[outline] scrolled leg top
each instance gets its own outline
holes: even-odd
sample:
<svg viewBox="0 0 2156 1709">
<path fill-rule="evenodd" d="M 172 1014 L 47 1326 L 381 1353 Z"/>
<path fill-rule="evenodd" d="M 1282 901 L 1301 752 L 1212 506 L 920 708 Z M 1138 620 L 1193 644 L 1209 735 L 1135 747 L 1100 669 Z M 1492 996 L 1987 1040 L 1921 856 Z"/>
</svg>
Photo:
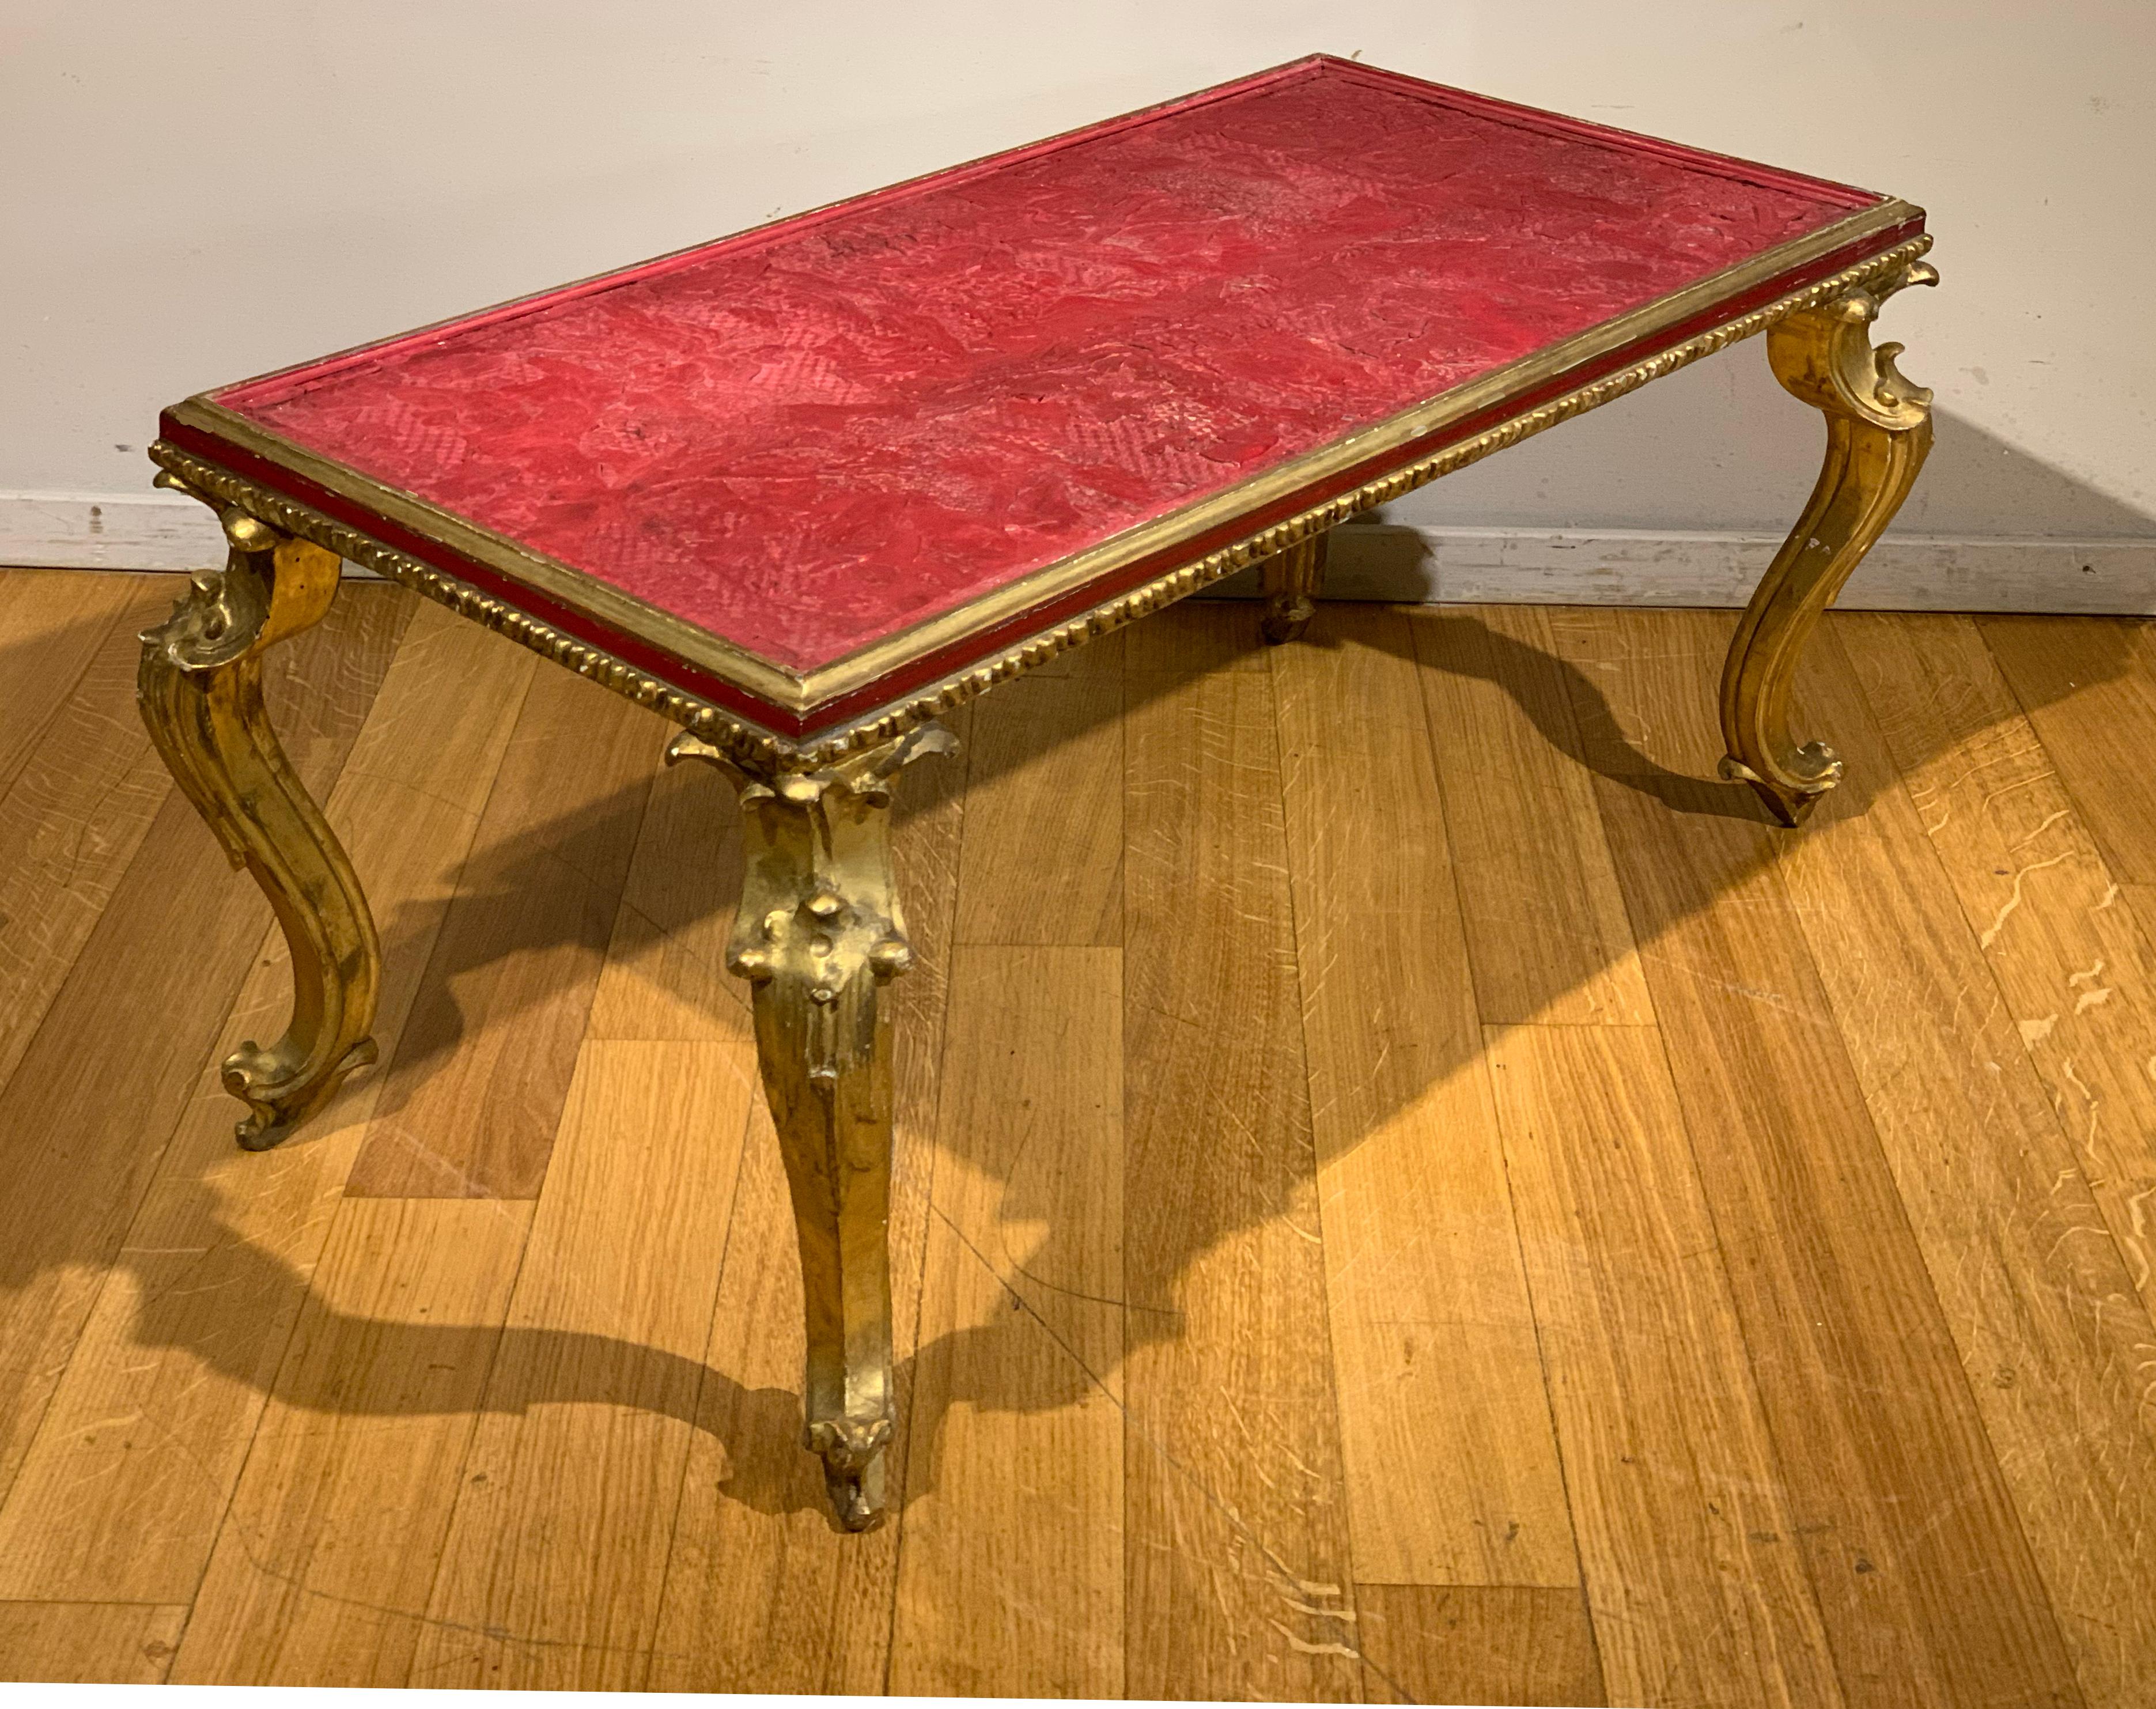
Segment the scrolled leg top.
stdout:
<svg viewBox="0 0 2156 1709">
<path fill-rule="evenodd" d="M 1796 666 L 1819 619 L 1898 510 L 1922 467 L 1932 441 L 1931 392 L 1907 381 L 1895 364 L 1901 344 L 1871 345 L 1869 331 L 1887 296 L 1909 285 L 1936 284 L 1938 274 L 1925 262 L 1910 261 L 1889 277 L 1787 318 L 1768 331 L 1768 361 L 1783 387 L 1825 414 L 1829 440 L 1822 470 L 1805 510 L 1753 595 L 1727 655 L 1722 684 L 1721 716 L 1727 752 L 1720 768 L 1723 778 L 1750 783 L 1779 821 L 1794 827 L 1843 776 L 1842 762 L 1823 742 L 1797 742 L 1789 730 L 1789 699 Z"/>
<path fill-rule="evenodd" d="M 341 565 L 336 555 L 285 535 L 236 506 L 219 511 L 230 552 L 224 569 L 197 572 L 167 622 L 143 633 L 137 702 L 146 728 L 176 780 L 236 866 L 245 867 L 270 900 L 290 947 L 295 992 L 291 1021 L 284 1036 L 268 1048 L 248 1040 L 222 1065 L 223 1086 L 249 1106 L 236 1137 L 249 1150 L 273 1146 L 327 1101 L 351 1071 L 376 1060 L 371 1030 L 379 982 L 379 946 L 374 926 L 350 862 L 280 747 L 262 703 L 260 662 L 269 646 L 318 622 L 336 595 Z M 203 495 L 168 474 L 158 484 L 201 500 Z"/>
</svg>

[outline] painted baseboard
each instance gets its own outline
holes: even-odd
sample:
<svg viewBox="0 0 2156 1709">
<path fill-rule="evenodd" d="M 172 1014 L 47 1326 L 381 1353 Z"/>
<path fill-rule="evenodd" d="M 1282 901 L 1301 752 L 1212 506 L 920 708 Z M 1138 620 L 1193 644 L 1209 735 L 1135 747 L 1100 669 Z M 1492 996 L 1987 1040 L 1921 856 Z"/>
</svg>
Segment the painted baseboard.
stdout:
<svg viewBox="0 0 2156 1709">
<path fill-rule="evenodd" d="M 9 567 L 182 572 L 220 563 L 226 549 L 217 520 L 206 506 L 194 500 L 155 492 L 125 495 L 0 492 L 0 564 Z M 348 578 L 377 579 L 372 572 L 347 562 L 344 572 Z"/>
<path fill-rule="evenodd" d="M 206 507 L 192 500 L 156 492 L 120 495 L 0 492 L 0 564 L 18 567 L 104 568 L 132 571 L 190 569 L 221 562 L 224 552 L 218 522 Z"/>
<path fill-rule="evenodd" d="M 1331 598 L 1398 602 L 1741 606 L 1779 544 L 1778 536 L 1734 532 L 1436 528 L 1353 523 L 1335 532 L 1327 592 Z M 1853 608 L 2156 614 L 2156 539 L 2081 541 L 1888 535 L 1852 579 L 1840 603 Z M 0 565 L 175 571 L 218 562 L 223 551 L 215 521 L 201 505 L 160 495 L 108 496 L 0 493 Z M 1226 598 L 1255 594 L 1255 572 L 1245 572 L 1214 590 Z"/>
<path fill-rule="evenodd" d="M 1352 524 L 1336 531 L 1330 550 L 1326 592 L 1332 598 L 1408 603 L 1616 604 L 1707 607 L 1743 605 L 1782 541 L 1780 536 L 1735 532 L 1437 528 Z M 2156 614 L 2156 538 L 2089 541 L 1932 536 L 1889 534 L 1861 565 L 1838 602 L 1844 608 Z M 1255 593 L 1255 579 L 1247 573 L 1222 585 L 1222 592 Z"/>
</svg>

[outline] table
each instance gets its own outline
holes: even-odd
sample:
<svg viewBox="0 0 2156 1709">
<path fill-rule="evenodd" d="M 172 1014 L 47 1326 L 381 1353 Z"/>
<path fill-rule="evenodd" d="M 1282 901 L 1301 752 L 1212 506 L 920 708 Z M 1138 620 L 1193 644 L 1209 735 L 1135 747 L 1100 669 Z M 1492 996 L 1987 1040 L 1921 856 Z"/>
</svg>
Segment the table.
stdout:
<svg viewBox="0 0 2156 1709">
<path fill-rule="evenodd" d="M 223 1064 L 248 1148 L 275 1145 L 370 1061 L 380 947 L 358 879 L 265 721 L 259 666 L 264 650 L 322 617 L 351 559 L 655 710 L 680 726 L 666 758 L 711 763 L 740 790 L 748 860 L 727 965 L 750 984 L 760 1067 L 790 1179 L 806 1291 L 805 1445 L 821 1458 L 838 1522 L 855 1531 L 880 1522 L 893 1411 L 886 1221 L 891 1144 L 891 1009 L 880 993 L 911 960 L 888 850 L 889 805 L 906 767 L 954 747 L 937 714 L 1247 565 L 1264 564 L 1266 639 L 1290 642 L 1311 617 L 1332 525 L 1758 332 L 1780 382 L 1825 416 L 1827 453 L 1814 494 L 1742 618 L 1722 683 L 1724 771 L 1793 827 L 1841 771 L 1830 748 L 1790 735 L 1789 686 L 1806 637 L 1910 489 L 1930 444 L 1929 393 L 1905 382 L 1868 329 L 1891 292 L 1934 280 L 1921 210 L 1906 203 L 1319 56 L 671 255 L 187 399 L 162 418 L 158 483 L 216 508 L 230 552 L 144 639 L 139 703 L 162 757 L 228 853 L 267 893 L 291 948 L 295 1000 L 288 1032 Z"/>
</svg>

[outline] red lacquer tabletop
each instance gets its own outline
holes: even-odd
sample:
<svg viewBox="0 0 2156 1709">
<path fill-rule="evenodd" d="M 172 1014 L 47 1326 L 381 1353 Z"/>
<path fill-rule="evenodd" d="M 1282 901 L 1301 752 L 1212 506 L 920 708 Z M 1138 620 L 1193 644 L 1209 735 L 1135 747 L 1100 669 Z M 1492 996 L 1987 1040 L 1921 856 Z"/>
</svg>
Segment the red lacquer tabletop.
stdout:
<svg viewBox="0 0 2156 1709">
<path fill-rule="evenodd" d="M 807 674 L 1454 387 L 1882 203 L 1871 194 L 1550 117 L 1339 61 L 1321 59 L 519 303 L 210 395 L 252 426 L 552 559 L 794 674 Z"/>
</svg>

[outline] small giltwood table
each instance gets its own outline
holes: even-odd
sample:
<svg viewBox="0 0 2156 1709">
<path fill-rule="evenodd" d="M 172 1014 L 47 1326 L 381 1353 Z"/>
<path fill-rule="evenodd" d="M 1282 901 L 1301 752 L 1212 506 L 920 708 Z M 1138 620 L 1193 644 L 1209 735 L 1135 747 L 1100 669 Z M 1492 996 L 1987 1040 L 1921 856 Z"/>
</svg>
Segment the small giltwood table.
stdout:
<svg viewBox="0 0 2156 1709">
<path fill-rule="evenodd" d="M 839 1521 L 862 1530 L 883 1515 L 882 1451 L 893 1426 L 886 1221 L 891 1143 L 891 1011 L 880 993 L 911 962 L 887 850 L 888 806 L 905 767 L 953 747 L 938 713 L 1252 562 L 1265 565 L 1267 639 L 1290 640 L 1310 616 L 1332 525 L 1758 331 L 1783 385 L 1826 416 L 1825 470 L 1740 624 L 1722 680 L 1725 770 L 1792 825 L 1840 773 L 1831 751 L 1789 734 L 1788 686 L 1806 636 L 1909 490 L 1929 445 L 1928 393 L 1905 383 L 1867 330 L 1890 292 L 1933 280 L 1922 211 L 1905 203 L 1320 57 L 661 259 L 187 400 L 162 417 L 159 482 L 217 508 L 231 552 L 145 639 L 139 701 L 163 757 L 230 854 L 267 892 L 290 942 L 297 990 L 289 1031 L 223 1065 L 249 1148 L 274 1146 L 372 1059 L 379 944 L 357 878 L 265 723 L 259 680 L 264 649 L 320 619 L 352 559 L 659 711 L 681 727 L 666 753 L 717 766 L 740 790 L 750 851 L 728 966 L 750 983 L 762 1071 L 791 1181 L 807 1296 L 806 1445 L 822 1458 Z"/>
</svg>

